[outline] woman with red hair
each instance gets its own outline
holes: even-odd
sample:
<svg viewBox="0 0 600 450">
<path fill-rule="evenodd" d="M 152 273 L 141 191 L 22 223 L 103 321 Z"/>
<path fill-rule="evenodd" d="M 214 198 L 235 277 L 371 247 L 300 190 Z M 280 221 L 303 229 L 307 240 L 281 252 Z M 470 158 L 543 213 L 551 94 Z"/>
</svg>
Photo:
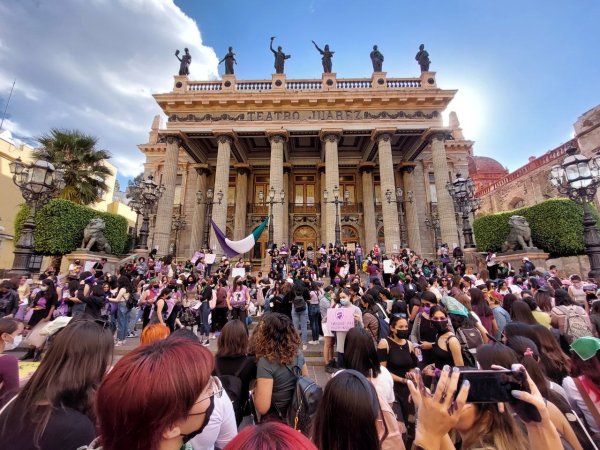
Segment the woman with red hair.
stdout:
<svg viewBox="0 0 600 450">
<path fill-rule="evenodd" d="M 276 422 L 269 422 L 256 426 L 245 427 L 223 450 L 317 450 L 314 444 L 306 437 L 301 433 L 283 424 Z"/>
<path fill-rule="evenodd" d="M 96 412 L 99 423 L 100 436 L 98 444 L 105 450 L 156 450 L 190 448 L 186 443 L 195 436 L 201 433 L 209 420 L 215 404 L 215 398 L 222 395 L 223 389 L 218 379 L 211 376 L 214 366 L 213 355 L 199 343 L 181 338 L 171 338 L 147 345 L 138 347 L 121 359 L 104 379 L 97 392 Z"/>
<path fill-rule="evenodd" d="M 165 325 L 157 323 L 148 326 L 145 328 L 143 330 L 140 337 L 140 345 L 146 345 L 162 340 L 166 339 L 171 333 L 170 329 Z"/>
</svg>

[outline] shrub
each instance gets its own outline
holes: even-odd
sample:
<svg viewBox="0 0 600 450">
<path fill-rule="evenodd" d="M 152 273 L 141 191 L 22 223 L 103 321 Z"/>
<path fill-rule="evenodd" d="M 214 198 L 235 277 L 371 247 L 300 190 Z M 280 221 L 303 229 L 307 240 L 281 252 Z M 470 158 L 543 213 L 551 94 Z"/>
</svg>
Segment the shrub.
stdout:
<svg viewBox="0 0 600 450">
<path fill-rule="evenodd" d="M 83 239 L 83 230 L 92 218 L 102 218 L 106 225 L 105 234 L 114 254 L 122 254 L 127 250 L 126 246 L 128 237 L 128 222 L 123 216 L 97 211 L 91 208 L 73 203 L 62 199 L 53 199 L 38 211 L 35 218 L 36 228 L 34 233 L 35 245 L 34 249 L 36 253 L 47 255 L 64 255 L 80 247 Z M 17 215 L 15 222 L 15 236 L 20 235 L 20 231 L 27 212 L 27 207 L 23 207 Z"/>
<path fill-rule="evenodd" d="M 482 216 L 475 219 L 473 226 L 477 246 L 480 251 L 485 251 L 489 249 L 499 252 L 510 231 L 508 220 L 513 215 L 520 215 L 526 218 L 531 228 L 533 244 L 548 253 L 553 257 L 580 255 L 584 253 L 583 228 L 582 220 L 583 216 L 583 207 L 571 200 L 563 199 L 550 199 L 539 204 L 515 210 Z M 593 214 L 598 218 L 598 212 L 593 208 Z"/>
</svg>

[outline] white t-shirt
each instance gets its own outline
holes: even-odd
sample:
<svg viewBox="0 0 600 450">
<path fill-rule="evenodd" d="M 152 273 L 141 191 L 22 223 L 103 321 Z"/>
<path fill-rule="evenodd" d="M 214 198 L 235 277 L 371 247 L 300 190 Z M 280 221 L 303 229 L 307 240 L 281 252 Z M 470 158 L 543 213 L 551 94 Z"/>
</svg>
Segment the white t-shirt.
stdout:
<svg viewBox="0 0 600 450">
<path fill-rule="evenodd" d="M 213 450 L 215 447 L 221 449 L 225 447 L 237 434 L 237 427 L 235 415 L 231 401 L 225 391 L 223 391 L 221 397 L 214 397 L 214 409 L 207 424 L 202 433 L 193 438 L 190 442 L 194 450 Z"/>
<path fill-rule="evenodd" d="M 371 379 L 372 384 L 375 386 L 376 390 L 381 397 L 389 404 L 393 403 L 395 401 L 394 390 L 394 384 L 392 376 L 388 369 L 382 365 L 380 367 L 381 371 L 379 375 L 375 378 Z"/>
</svg>

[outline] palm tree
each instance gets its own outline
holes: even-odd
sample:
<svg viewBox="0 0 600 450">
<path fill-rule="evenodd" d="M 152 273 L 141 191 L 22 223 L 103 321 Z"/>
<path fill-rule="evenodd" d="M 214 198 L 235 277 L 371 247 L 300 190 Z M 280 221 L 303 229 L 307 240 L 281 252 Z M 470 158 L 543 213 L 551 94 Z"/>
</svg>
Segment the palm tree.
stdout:
<svg viewBox="0 0 600 450">
<path fill-rule="evenodd" d="M 51 129 L 49 134 L 43 135 L 37 139 L 42 146 L 34 151 L 35 158 L 46 158 L 57 168 L 64 170 L 65 187 L 57 196 L 82 205 L 93 204 L 101 199 L 103 192 L 107 191 L 108 187 L 105 181 L 107 176 L 112 175 L 111 170 L 103 164 L 103 161 L 110 159 L 111 155 L 108 151 L 95 148 L 99 139 L 91 135 L 87 135 L 77 130 L 71 130 Z"/>
</svg>

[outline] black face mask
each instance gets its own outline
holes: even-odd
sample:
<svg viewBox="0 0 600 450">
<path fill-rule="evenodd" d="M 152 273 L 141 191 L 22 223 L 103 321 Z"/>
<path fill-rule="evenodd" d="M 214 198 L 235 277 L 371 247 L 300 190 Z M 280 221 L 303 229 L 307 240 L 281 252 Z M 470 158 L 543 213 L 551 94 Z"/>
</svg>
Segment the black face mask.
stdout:
<svg viewBox="0 0 600 450">
<path fill-rule="evenodd" d="M 432 321 L 433 326 L 435 330 L 436 330 L 438 334 L 442 333 L 446 331 L 448 327 L 448 321 L 449 320 L 445 319 L 444 320 L 436 321 Z"/>
<path fill-rule="evenodd" d="M 210 396 L 210 403 L 208 408 L 205 414 L 205 420 L 200 428 L 188 434 L 182 434 L 183 442 L 186 443 L 192 439 L 196 436 L 202 433 L 202 432 L 210 421 L 210 417 L 214 409 L 214 396 Z"/>
<path fill-rule="evenodd" d="M 401 339 L 407 339 L 409 335 L 409 330 L 397 330 L 395 333 L 396 338 Z"/>
</svg>

